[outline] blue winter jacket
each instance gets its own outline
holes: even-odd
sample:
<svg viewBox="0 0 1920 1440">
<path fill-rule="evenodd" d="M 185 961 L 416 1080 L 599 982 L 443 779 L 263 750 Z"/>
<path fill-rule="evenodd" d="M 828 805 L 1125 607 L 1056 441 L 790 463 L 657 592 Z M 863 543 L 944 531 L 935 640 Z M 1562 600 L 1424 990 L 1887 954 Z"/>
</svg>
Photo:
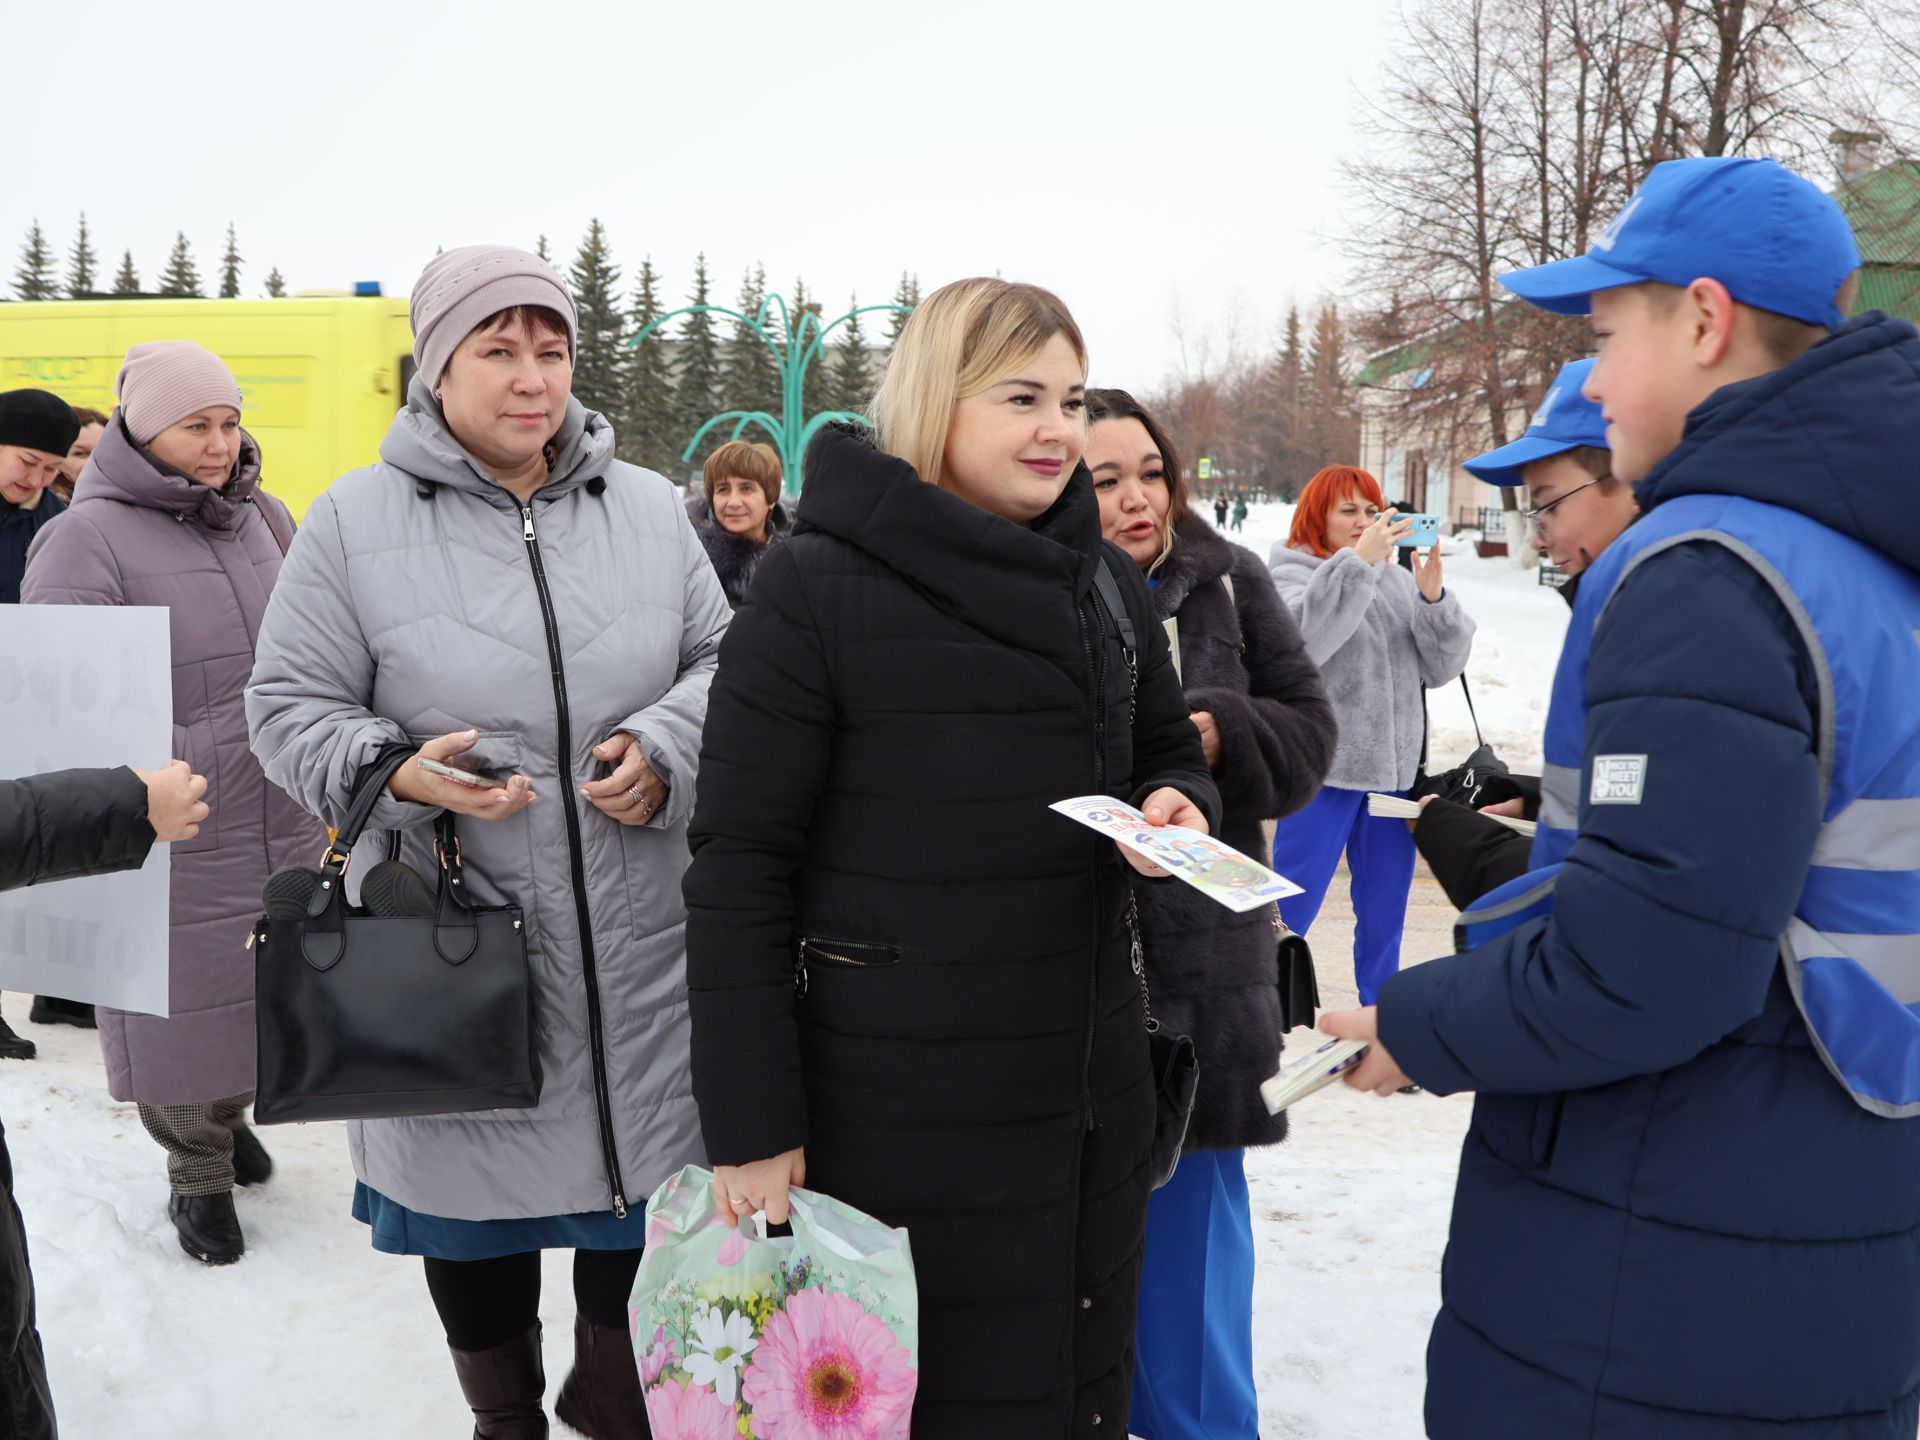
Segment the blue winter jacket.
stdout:
<svg viewBox="0 0 1920 1440">
<path fill-rule="evenodd" d="M 1465 954 L 1414 967 L 1388 982 L 1379 1001 L 1382 1042 L 1412 1078 L 1435 1092 L 1479 1091 L 1462 1157 L 1439 1315 L 1428 1354 L 1427 1424 L 1432 1437 L 1601 1437 L 1638 1440 L 1813 1436 L 1826 1440 L 1912 1440 L 1920 1423 L 1920 1121 L 1882 1119 L 1856 1104 L 1817 1056 L 1784 977 L 1778 944 L 1803 889 L 1822 820 L 1817 677 L 1796 623 L 1758 571 L 1720 544 L 1687 542 L 1648 556 L 1624 578 L 1594 636 L 1586 689 L 1585 771 L 1596 755 L 1648 756 L 1644 803 L 1588 807 L 1558 880 L 1554 909 Z M 1690 415 L 1684 440 L 1637 490 L 1643 510 L 1690 494 L 1735 495 L 1798 511 L 1920 573 L 1920 340 L 1910 325 L 1875 315 L 1855 321 L 1781 371 L 1720 390 Z M 1920 695 L 1888 694 L 1884 705 L 1920 707 Z"/>
</svg>

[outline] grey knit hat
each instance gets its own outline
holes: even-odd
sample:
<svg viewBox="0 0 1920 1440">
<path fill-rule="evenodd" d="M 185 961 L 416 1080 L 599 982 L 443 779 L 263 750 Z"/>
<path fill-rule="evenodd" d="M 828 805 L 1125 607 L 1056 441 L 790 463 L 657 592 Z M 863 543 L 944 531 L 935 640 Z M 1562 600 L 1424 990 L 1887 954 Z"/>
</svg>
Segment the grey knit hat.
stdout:
<svg viewBox="0 0 1920 1440">
<path fill-rule="evenodd" d="M 556 273 L 535 254 L 507 246 L 466 246 L 439 254 L 423 269 L 410 300 L 410 321 L 414 336 L 413 354 L 419 371 L 432 387 L 437 387 L 456 348 L 479 324 L 503 310 L 527 304 L 556 311 L 566 325 L 570 352 L 577 352 L 577 312 L 572 298 Z"/>
<path fill-rule="evenodd" d="M 120 412 L 133 441 L 143 446 L 174 423 L 205 408 L 221 406 L 242 410 L 242 394 L 234 378 L 220 358 L 191 340 L 147 342 L 130 347 L 115 383 Z"/>
</svg>

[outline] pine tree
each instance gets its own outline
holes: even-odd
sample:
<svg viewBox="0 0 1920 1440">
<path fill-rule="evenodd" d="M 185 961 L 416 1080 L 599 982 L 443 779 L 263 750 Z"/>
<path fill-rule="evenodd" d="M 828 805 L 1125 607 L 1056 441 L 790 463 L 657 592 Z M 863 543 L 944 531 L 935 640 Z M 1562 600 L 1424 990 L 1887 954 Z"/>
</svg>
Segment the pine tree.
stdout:
<svg viewBox="0 0 1920 1440">
<path fill-rule="evenodd" d="M 812 298 L 802 279 L 796 278 L 794 295 L 791 302 L 791 330 L 789 344 L 803 357 L 819 337 L 824 320 L 820 303 Z M 807 368 L 802 379 L 802 422 L 831 407 L 828 396 L 827 355 L 822 351 Z"/>
<path fill-rule="evenodd" d="M 656 332 L 629 353 L 625 375 L 626 395 L 617 432 L 619 455 L 630 462 L 667 473 L 678 464 L 680 448 L 675 445 L 675 403 L 673 379 L 663 336 Z M 659 278 L 648 257 L 637 272 L 629 318 L 632 334 L 636 335 L 660 316 Z"/>
<path fill-rule="evenodd" d="M 230 221 L 226 236 L 225 250 L 222 258 L 221 281 L 219 297 L 226 300 L 240 297 L 240 274 L 243 258 L 238 251 L 235 225 Z"/>
<path fill-rule="evenodd" d="M 286 293 L 285 281 L 278 269 L 274 267 L 270 271 L 264 283 L 265 293 L 272 298 L 283 298 Z"/>
<path fill-rule="evenodd" d="M 79 218 L 77 237 L 70 253 L 66 290 L 69 298 L 80 298 L 95 292 L 98 257 L 92 246 L 89 228 L 83 211 Z"/>
<path fill-rule="evenodd" d="M 200 278 L 192 255 L 191 248 L 183 232 L 177 232 L 176 241 L 160 280 L 159 295 L 166 297 L 200 298 L 202 294 Z"/>
<path fill-rule="evenodd" d="M 1304 413 L 1299 430 L 1306 456 L 1316 469 L 1323 465 L 1358 463 L 1359 419 L 1351 398 L 1347 372 L 1345 327 L 1337 306 L 1329 301 L 1320 307 L 1305 358 Z"/>
<path fill-rule="evenodd" d="M 711 312 L 700 312 L 687 316 L 681 323 L 679 341 L 680 354 L 675 389 L 676 437 L 682 445 L 710 418 L 720 411 L 720 355 Z M 711 286 L 704 251 L 697 257 L 694 286 L 689 303 L 696 306 L 710 305 Z M 696 464 L 727 438 L 726 427 L 714 427 L 692 459 Z"/>
<path fill-rule="evenodd" d="M 14 289 L 18 299 L 24 301 L 48 300 L 58 298 L 58 288 L 54 276 L 54 257 L 36 217 L 21 248 L 21 263 L 16 271 Z"/>
<path fill-rule="evenodd" d="M 548 238 L 544 233 L 537 237 L 535 253 L 540 260 L 551 268 L 553 263 L 550 252 Z"/>
<path fill-rule="evenodd" d="M 721 383 L 722 409 L 761 410 L 780 418 L 782 400 L 780 376 L 773 354 L 757 332 L 736 321 L 727 348 Z M 764 264 L 745 272 L 735 309 L 750 318 L 757 319 L 766 294 Z M 775 324 L 775 339 L 780 338 Z"/>
<path fill-rule="evenodd" d="M 141 294 L 141 284 L 130 249 L 124 252 L 122 262 L 116 275 L 112 293 L 117 296 L 135 296 Z"/>
<path fill-rule="evenodd" d="M 594 217 L 567 275 L 578 312 L 578 340 L 574 363 L 573 393 L 586 408 L 610 417 L 619 415 L 626 391 L 625 374 L 629 354 L 624 347 L 626 324 L 619 297 L 620 270 L 613 262 L 602 223 Z"/>
<path fill-rule="evenodd" d="M 917 308 L 921 301 L 920 286 L 917 275 L 911 275 L 903 271 L 891 303 L 911 309 Z M 890 356 L 910 315 L 897 310 L 888 315 L 887 352 Z"/>
<path fill-rule="evenodd" d="M 869 369 L 865 331 L 860 315 L 850 313 L 858 310 L 858 298 L 854 295 L 849 302 L 850 317 L 842 326 L 839 341 L 830 351 L 832 358 L 828 381 L 828 408 L 863 414 L 872 398 L 875 383 Z"/>
</svg>

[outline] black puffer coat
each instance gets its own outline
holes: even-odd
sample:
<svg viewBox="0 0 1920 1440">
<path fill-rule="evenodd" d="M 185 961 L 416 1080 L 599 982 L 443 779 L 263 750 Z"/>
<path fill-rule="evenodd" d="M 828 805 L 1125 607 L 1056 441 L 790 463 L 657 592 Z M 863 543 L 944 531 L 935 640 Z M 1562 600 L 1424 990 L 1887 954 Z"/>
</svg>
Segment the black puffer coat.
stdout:
<svg viewBox="0 0 1920 1440">
<path fill-rule="evenodd" d="M 1213 773 L 1224 805 L 1221 839 L 1256 858 L 1266 847 L 1261 822 L 1293 813 L 1315 796 L 1333 759 L 1337 731 L 1333 710 L 1297 625 L 1257 555 L 1225 539 L 1199 516 L 1189 516 L 1177 527 L 1173 549 L 1158 573 L 1152 601 L 1157 620 L 1176 620 L 1186 706 L 1213 714 L 1221 736 L 1222 758 Z M 1286 1134 L 1286 1115 L 1269 1115 L 1257 1087 L 1277 1070 L 1282 1038 L 1272 906 L 1238 915 L 1186 885 L 1142 887 L 1140 920 L 1155 1013 L 1168 1029 L 1193 1036 L 1200 1064 L 1199 1092 L 1186 1147 L 1191 1151 L 1278 1143 Z"/>
<path fill-rule="evenodd" d="M 806 1146 L 808 1184 L 909 1230 L 920 1295 L 922 1371 L 913 1424 L 915 1440 L 1124 1437 L 1154 1103 L 1141 1005 L 1123 937 L 1127 882 L 1112 843 L 1047 810 L 1052 801 L 1099 791 L 1137 800 L 1161 784 L 1181 789 L 1217 824 L 1218 798 L 1138 571 L 1099 537 L 1097 503 L 1084 467 L 1045 516 L 1023 529 L 929 485 L 855 431 L 834 427 L 815 441 L 794 538 L 768 556 L 724 643 L 709 706 L 686 889 L 694 1085 L 711 1160 L 736 1165 Z M 1143 645 L 1137 716 L 1129 725 L 1128 674 L 1116 632 L 1092 591 L 1101 554 L 1115 570 Z"/>
</svg>

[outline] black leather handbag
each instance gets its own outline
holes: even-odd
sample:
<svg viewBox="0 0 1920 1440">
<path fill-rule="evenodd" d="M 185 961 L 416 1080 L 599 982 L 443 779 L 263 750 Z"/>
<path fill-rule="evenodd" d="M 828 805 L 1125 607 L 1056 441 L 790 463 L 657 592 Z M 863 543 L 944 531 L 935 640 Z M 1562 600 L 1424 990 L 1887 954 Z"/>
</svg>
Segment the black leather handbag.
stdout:
<svg viewBox="0 0 1920 1440">
<path fill-rule="evenodd" d="M 1156 1087 L 1156 1120 L 1150 1161 L 1151 1183 L 1156 1190 L 1170 1181 L 1180 1161 L 1197 1096 L 1199 1073 L 1196 1048 L 1188 1035 L 1167 1031 L 1153 1015 L 1144 964 L 1144 949 L 1138 926 L 1136 898 L 1129 894 L 1126 920 L 1129 932 L 1131 965 L 1141 990 L 1151 1065 Z"/>
<path fill-rule="evenodd" d="M 1463 672 L 1460 681 L 1476 734 L 1476 746 L 1465 762 L 1437 775 L 1427 774 L 1426 742 L 1423 738 L 1421 763 L 1409 795 L 1414 800 L 1430 795 L 1476 810 L 1483 802 L 1481 792 L 1489 778 L 1509 773 L 1509 767 L 1485 741 L 1479 727 L 1469 685 Z M 1423 690 L 1423 714 L 1425 706 L 1425 695 Z"/>
<path fill-rule="evenodd" d="M 413 914 L 380 914 L 346 902 L 343 882 L 352 851 L 391 775 L 414 751 L 396 743 L 361 771 L 349 811 L 317 870 L 289 866 L 266 882 L 266 910 L 249 941 L 255 953 L 258 1077 L 254 1111 L 257 1122 L 387 1118 L 534 1106 L 541 1089 L 524 918 L 518 906 L 479 907 L 468 903 L 454 819 L 444 813 L 436 824 L 437 890 L 395 860 L 385 861 L 383 893 L 420 895 Z"/>
<path fill-rule="evenodd" d="M 1280 917 L 1277 904 L 1274 918 L 1278 991 L 1280 1004 L 1282 1034 L 1298 1027 L 1313 1027 L 1320 1003 L 1316 972 L 1310 948 L 1305 937 L 1291 931 Z"/>
</svg>

